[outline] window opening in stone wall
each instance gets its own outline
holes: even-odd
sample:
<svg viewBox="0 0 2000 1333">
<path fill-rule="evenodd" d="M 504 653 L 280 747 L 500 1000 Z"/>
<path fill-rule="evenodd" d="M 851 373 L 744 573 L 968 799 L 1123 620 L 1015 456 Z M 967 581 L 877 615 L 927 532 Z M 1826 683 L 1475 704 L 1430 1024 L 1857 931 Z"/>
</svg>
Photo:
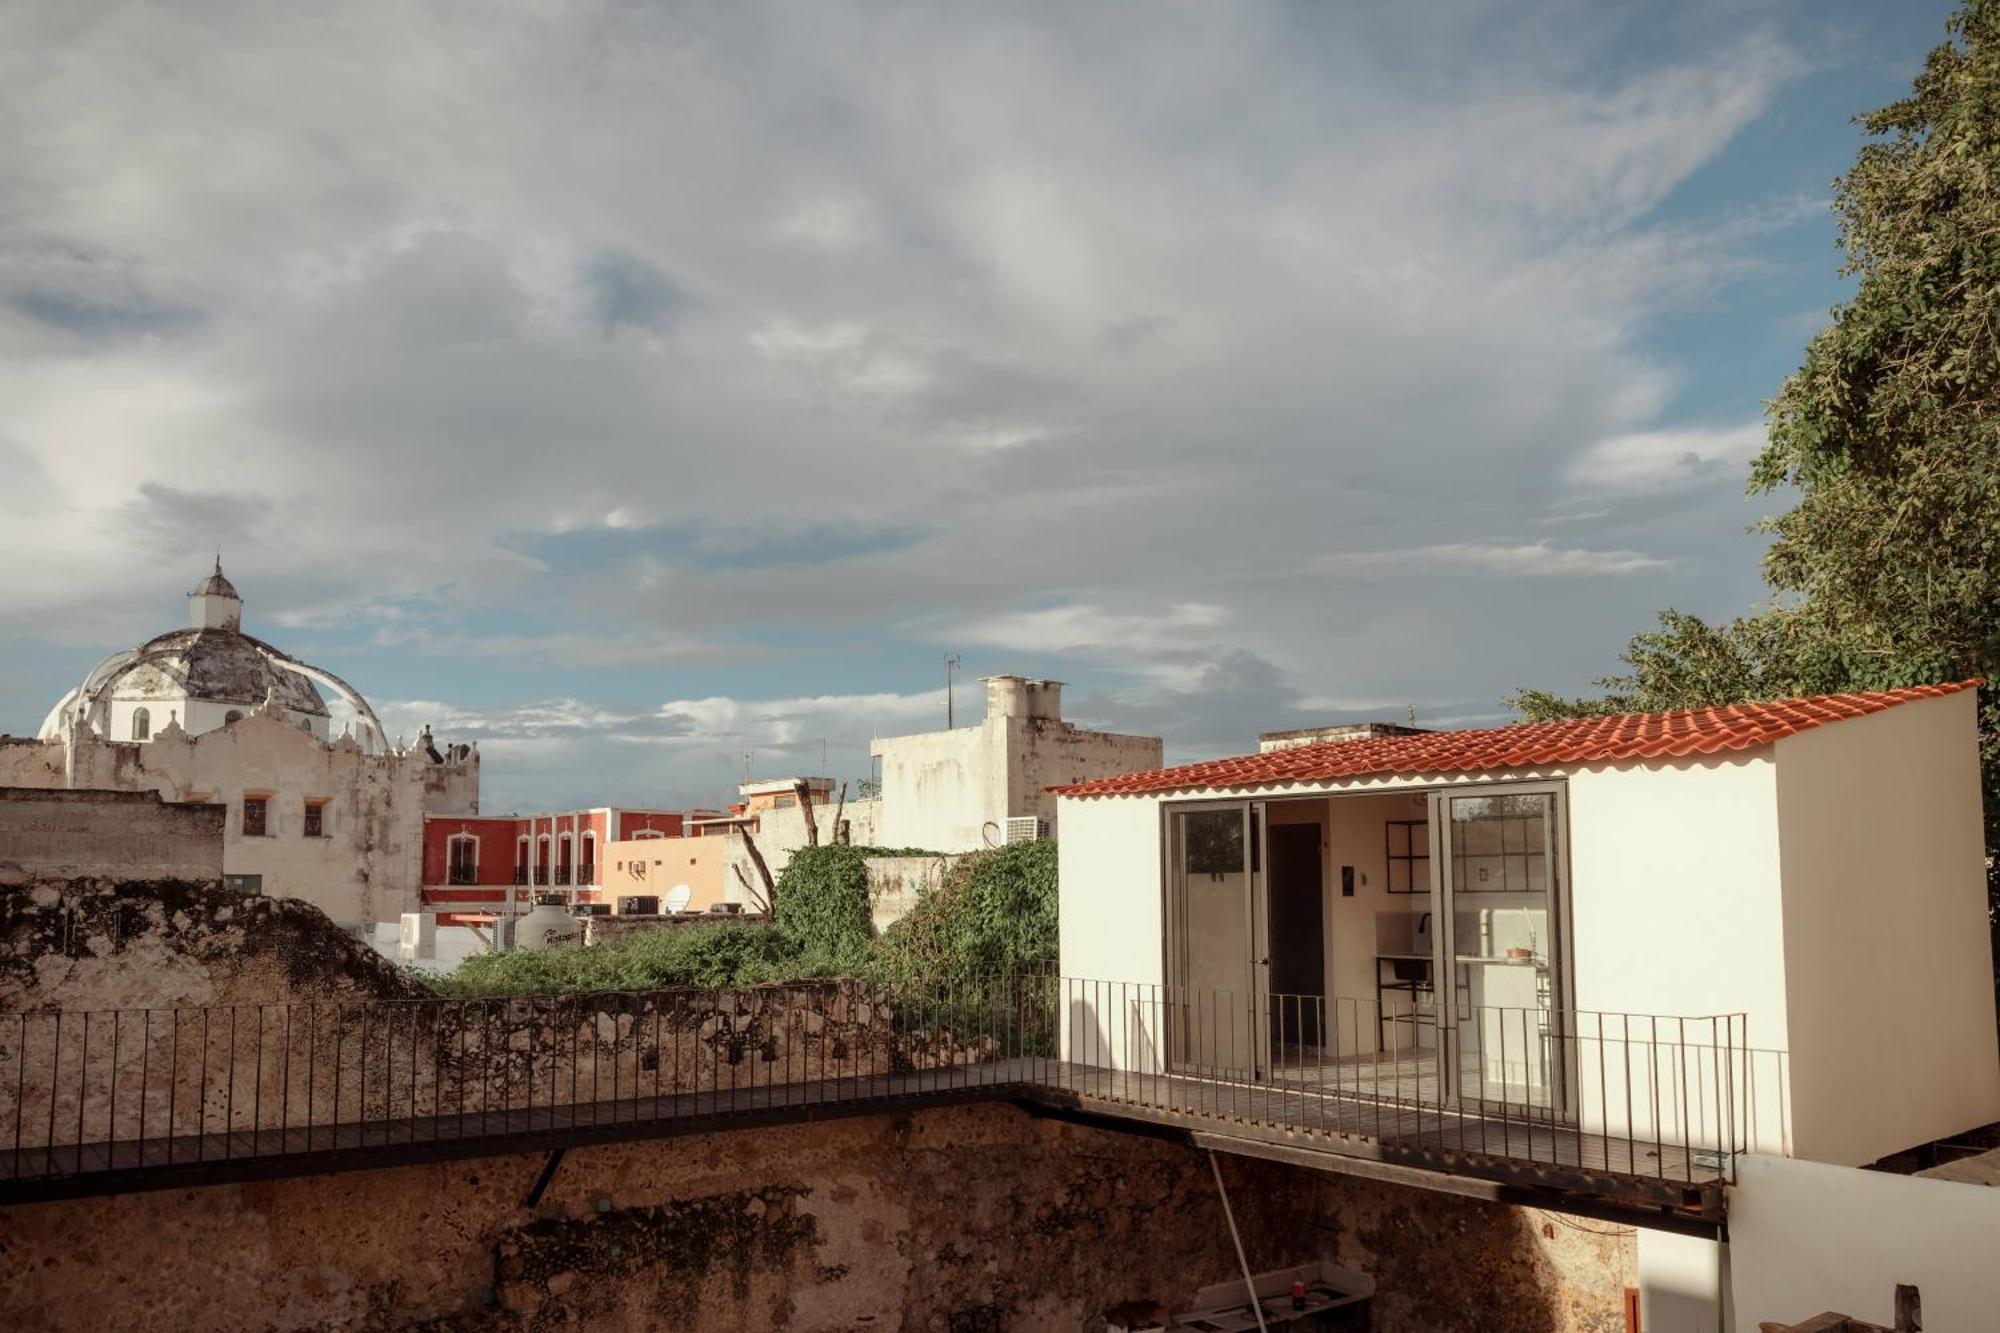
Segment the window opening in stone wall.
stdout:
<svg viewBox="0 0 2000 1333">
<path fill-rule="evenodd" d="M 324 827 L 324 801 L 309 801 L 304 804 L 303 815 L 303 836 L 311 838 L 320 838 L 325 836 Z"/>
<path fill-rule="evenodd" d="M 148 708 L 140 707 L 133 712 L 131 726 L 131 739 L 138 741 L 148 740 L 150 733 L 150 716 Z"/>
<path fill-rule="evenodd" d="M 267 832 L 267 798 L 247 796 L 243 799 L 242 822 L 242 831 L 245 836 L 265 836 Z"/>
</svg>

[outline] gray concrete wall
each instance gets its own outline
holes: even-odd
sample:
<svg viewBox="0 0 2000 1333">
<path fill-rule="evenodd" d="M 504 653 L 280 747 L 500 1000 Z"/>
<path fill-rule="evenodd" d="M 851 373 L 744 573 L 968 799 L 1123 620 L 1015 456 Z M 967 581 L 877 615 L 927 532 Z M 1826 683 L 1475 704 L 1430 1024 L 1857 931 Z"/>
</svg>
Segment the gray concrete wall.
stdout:
<svg viewBox="0 0 2000 1333">
<path fill-rule="evenodd" d="M 214 804 L 167 804 L 156 793 L 97 790 L 56 790 L 0 786 L 0 873 L 19 881 L 50 879 L 90 878 L 114 883 L 163 880 L 218 881 L 224 873 L 224 807 Z"/>
</svg>

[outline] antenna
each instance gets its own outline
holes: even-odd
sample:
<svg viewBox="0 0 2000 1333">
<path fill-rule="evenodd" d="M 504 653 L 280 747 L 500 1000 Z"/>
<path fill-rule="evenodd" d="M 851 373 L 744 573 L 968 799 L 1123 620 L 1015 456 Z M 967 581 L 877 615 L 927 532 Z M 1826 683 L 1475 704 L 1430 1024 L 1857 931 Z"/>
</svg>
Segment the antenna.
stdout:
<svg viewBox="0 0 2000 1333">
<path fill-rule="evenodd" d="M 947 729 L 955 728 L 954 695 L 954 682 L 955 674 L 960 665 L 961 659 L 959 654 L 953 653 L 945 656 L 944 660 L 947 683 Z"/>
<path fill-rule="evenodd" d="M 740 754 L 744 767 L 744 782 L 750 782 L 754 760 L 754 750 L 744 750 Z"/>
</svg>

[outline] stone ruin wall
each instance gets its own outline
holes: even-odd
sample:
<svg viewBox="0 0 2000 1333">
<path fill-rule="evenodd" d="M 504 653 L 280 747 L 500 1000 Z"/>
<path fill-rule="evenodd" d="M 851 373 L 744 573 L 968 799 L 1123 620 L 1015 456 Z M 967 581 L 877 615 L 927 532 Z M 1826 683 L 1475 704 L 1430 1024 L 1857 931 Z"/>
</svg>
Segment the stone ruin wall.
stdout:
<svg viewBox="0 0 2000 1333">
<path fill-rule="evenodd" d="M 396 1330 L 916 1330 L 1099 1329 L 1105 1307 L 1132 1300 L 1181 1307 L 1198 1287 L 1231 1277 L 1235 1261 L 1206 1158 L 1177 1142 L 1048 1120 L 1009 1105 L 977 1105 L 570 1150 L 539 1200 L 527 1201 L 547 1158 L 536 1153 L 0 1209 L 0 1327 L 31 1329 Z M 410 1010 L 423 988 L 301 903 L 233 897 L 210 885 L 113 886 L 86 883 L 9 889 L 0 918 L 0 1015 L 107 1007 L 235 1005 L 240 1013 L 291 1011 L 293 1040 L 358 1043 L 360 1018 Z M 1537 1333 L 1608 1333 L 1622 1328 L 1622 1291 L 1636 1280 L 1628 1229 L 1226 1156 L 1221 1159 L 1253 1268 L 1324 1258 L 1376 1276 L 1378 1331 L 1492 1329 Z M 654 1078 L 685 1088 L 758 1085 L 813 1060 L 848 1070 L 977 1059 L 977 1049 L 893 1045 L 886 1009 L 860 988 L 827 985 L 662 996 L 469 1001 L 392 1049 L 436 1055 L 436 1076 L 419 1061 L 368 1069 L 368 1106 L 387 1111 L 415 1073 L 420 1096 L 463 1096 L 476 1072 L 539 1088 L 551 1068 L 533 1053 L 569 1042 L 599 1060 L 599 1081 Z M 201 1105 L 215 1128 L 232 1113 L 190 1032 L 152 1050 L 190 1069 L 179 1114 Z M 343 1063 L 343 1114 L 356 1112 L 361 1065 Z M 109 1110 L 83 1099 L 85 1125 Z"/>
<path fill-rule="evenodd" d="M 55 1330 L 394 1330 L 418 1333 L 527 1333 L 531 1330 L 789 1330 L 806 1333 L 904 1329 L 956 1333 L 1103 1329 L 1103 1310 L 1130 1301 L 1184 1309 L 1198 1287 L 1230 1278 L 1236 1261 L 1206 1158 L 1174 1143 L 1037 1118 L 1011 1106 L 983 1105 L 570 1150 L 537 1203 L 526 1202 L 546 1158 L 533 1154 L 0 1209 L 0 1245 L 13 1279 L 0 1286 L 0 1327 Z M 1623 1333 L 1622 1288 L 1634 1281 L 1630 1234 L 1618 1228 L 1224 1156 L 1221 1165 L 1253 1269 L 1322 1258 L 1375 1275 L 1377 1333 Z"/>
<path fill-rule="evenodd" d="M 445 1000 L 335 927 L 306 903 L 237 895 L 203 885 L 120 886 L 84 881 L 19 889 L 0 914 L 0 1138 L 31 1151 L 52 1145 L 393 1121 L 418 1136 L 460 1116 L 596 1102 L 620 1102 L 642 1117 L 653 1099 L 697 1092 L 769 1088 L 980 1064 L 997 1054 L 990 1037 L 960 1038 L 942 1023 L 904 1031 L 880 990 L 848 979 L 735 988 Z"/>
</svg>

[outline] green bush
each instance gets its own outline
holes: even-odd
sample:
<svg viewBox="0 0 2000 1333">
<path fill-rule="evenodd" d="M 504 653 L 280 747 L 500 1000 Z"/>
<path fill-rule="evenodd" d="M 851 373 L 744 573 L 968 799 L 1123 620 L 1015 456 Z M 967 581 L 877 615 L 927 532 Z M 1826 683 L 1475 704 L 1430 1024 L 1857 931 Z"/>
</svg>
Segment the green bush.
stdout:
<svg viewBox="0 0 2000 1333">
<path fill-rule="evenodd" d="M 1058 880 L 1056 843 L 1044 839 L 968 854 L 951 866 L 938 889 L 922 896 L 909 914 L 890 928 L 878 949 L 879 961 L 897 975 L 921 979 L 961 975 L 997 975 L 1054 971 L 1058 957 Z"/>
<path fill-rule="evenodd" d="M 589 948 L 565 944 L 543 951 L 514 951 L 468 957 L 449 975 L 432 981 L 441 994 L 466 997 L 681 987 L 709 988 L 804 979 L 832 974 L 836 970 L 827 959 L 808 956 L 788 934 L 765 923 L 725 921 L 638 931 Z"/>
<path fill-rule="evenodd" d="M 865 862 L 872 849 L 835 845 L 796 849 L 776 881 L 775 925 L 804 953 L 848 965 L 858 964 L 867 951 L 872 934 Z"/>
</svg>

